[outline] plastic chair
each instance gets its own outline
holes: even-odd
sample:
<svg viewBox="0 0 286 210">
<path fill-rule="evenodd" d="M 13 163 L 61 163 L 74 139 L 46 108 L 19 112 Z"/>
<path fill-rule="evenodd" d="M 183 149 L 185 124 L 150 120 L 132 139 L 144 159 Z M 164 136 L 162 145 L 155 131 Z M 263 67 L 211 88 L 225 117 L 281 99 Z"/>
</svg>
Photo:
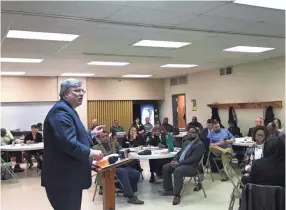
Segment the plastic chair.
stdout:
<svg viewBox="0 0 286 210">
<path fill-rule="evenodd" d="M 197 172 L 196 176 L 190 177 L 189 182 L 188 180 L 187 184 L 184 184 L 184 186 L 181 192 L 181 196 L 182 196 L 186 188 L 191 182 L 191 181 L 194 177 L 194 181 L 196 185 L 201 184 L 205 199 L 207 197 L 205 191 L 202 181 L 200 177 L 200 167 L 202 167 L 203 168 L 203 172 L 204 171 L 203 162 L 204 156 L 203 156 L 200 161 L 197 167 Z M 184 177 L 184 181 L 185 179 L 186 178 L 188 177 Z"/>
<path fill-rule="evenodd" d="M 241 199 L 242 193 L 240 187 L 242 187 L 243 189 L 244 186 L 241 181 L 241 179 L 237 174 L 233 168 L 230 164 L 226 164 L 228 165 L 225 165 L 224 170 L 227 176 L 233 185 L 233 189 L 231 195 L 231 197 L 228 210 L 233 210 L 234 204 L 236 199 Z"/>
<path fill-rule="evenodd" d="M 4 162 L 4 161 L 1 157 L 1 168 L 5 169 L 3 170 L 5 171 L 9 174 L 11 175 L 12 179 L 13 179 L 17 182 L 19 182 L 19 178 L 14 172 L 12 168 L 12 166 L 14 166 L 17 164 L 14 162 Z"/>
</svg>

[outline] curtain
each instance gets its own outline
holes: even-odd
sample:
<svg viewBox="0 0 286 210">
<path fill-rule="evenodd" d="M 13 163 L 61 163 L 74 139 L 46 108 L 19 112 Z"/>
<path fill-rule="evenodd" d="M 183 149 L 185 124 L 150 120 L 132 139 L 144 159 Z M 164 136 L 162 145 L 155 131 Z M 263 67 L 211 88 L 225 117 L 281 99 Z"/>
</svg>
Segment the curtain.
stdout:
<svg viewBox="0 0 286 210">
<path fill-rule="evenodd" d="M 123 127 L 125 132 L 129 132 L 128 131 L 130 127 L 133 122 L 133 105 L 132 101 L 128 100 L 121 100 L 119 101 L 88 101 L 88 123 L 89 129 L 91 126 L 91 122 L 93 119 L 97 119 L 99 124 L 102 125 L 106 125 L 106 131 L 110 132 L 110 128 L 113 124 L 114 120 L 118 120 L 119 121 L 119 125 Z"/>
</svg>

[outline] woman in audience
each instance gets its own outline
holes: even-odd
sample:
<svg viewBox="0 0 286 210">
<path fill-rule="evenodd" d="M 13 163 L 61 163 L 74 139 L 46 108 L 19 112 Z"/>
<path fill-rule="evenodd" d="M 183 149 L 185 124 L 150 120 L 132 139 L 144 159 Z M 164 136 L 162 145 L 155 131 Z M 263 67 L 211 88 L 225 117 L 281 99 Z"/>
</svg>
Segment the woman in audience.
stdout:
<svg viewBox="0 0 286 210">
<path fill-rule="evenodd" d="M 147 135 L 146 137 L 146 135 L 145 128 L 143 124 L 141 122 L 139 117 L 136 117 L 136 118 L 132 126 L 133 127 L 135 127 L 137 131 L 137 134 L 139 138 L 142 143 L 142 145 L 145 145 Z"/>
<path fill-rule="evenodd" d="M 231 134 L 235 137 L 242 137 L 242 135 L 240 131 L 240 129 L 237 125 L 236 121 L 228 121 L 229 127 L 228 129 Z"/>
<path fill-rule="evenodd" d="M 274 122 L 276 129 L 277 130 L 280 132 L 284 133 L 284 130 L 281 125 L 281 120 L 277 118 L 275 118 L 273 122 Z"/>
<path fill-rule="evenodd" d="M 24 143 L 26 144 L 30 144 L 42 142 L 43 136 L 42 138 L 42 134 L 38 132 L 38 128 L 37 125 L 32 125 L 31 128 L 31 133 L 30 133 L 25 136 Z M 27 161 L 28 161 L 29 165 L 29 169 L 31 169 L 33 167 L 32 156 L 34 156 L 38 163 L 37 168 L 40 169 L 42 168 L 42 150 L 33 150 L 35 151 L 30 151 L 25 153 Z"/>
<path fill-rule="evenodd" d="M 250 173 L 248 179 L 248 183 L 258 184 L 259 185 L 263 185 L 280 186 L 285 188 L 285 137 L 280 137 L 272 135 L 267 140 L 264 144 L 263 154 L 262 158 L 253 162 Z"/>
<path fill-rule="evenodd" d="M 242 183 L 247 183 L 249 172 L 250 174 L 252 164 L 263 156 L 263 150 L 266 133 L 265 128 L 264 126 L 259 126 L 257 127 L 256 127 L 253 133 L 253 137 L 251 138 L 255 139 L 255 141 L 256 143 L 252 146 L 248 148 L 245 154 L 244 159 L 241 165 L 242 167 L 242 173 L 244 174 L 242 178 Z"/>
<path fill-rule="evenodd" d="M 139 136 L 137 132 L 137 128 L 132 126 L 129 131 L 128 134 L 128 138 L 125 142 L 123 141 L 124 146 L 122 146 L 126 148 L 127 144 L 130 145 L 127 147 L 137 147 L 143 145 L 144 145 L 144 143 L 140 137 Z"/>
</svg>

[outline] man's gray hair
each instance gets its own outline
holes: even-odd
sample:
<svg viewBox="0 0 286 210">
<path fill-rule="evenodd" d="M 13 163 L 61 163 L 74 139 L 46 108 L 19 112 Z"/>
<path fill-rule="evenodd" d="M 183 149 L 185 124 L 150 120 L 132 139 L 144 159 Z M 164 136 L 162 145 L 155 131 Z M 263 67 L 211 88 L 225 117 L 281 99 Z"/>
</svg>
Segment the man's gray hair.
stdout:
<svg viewBox="0 0 286 210">
<path fill-rule="evenodd" d="M 80 80 L 72 78 L 70 78 L 65 80 L 61 83 L 59 96 L 62 98 L 64 93 L 68 91 L 70 88 L 75 87 L 80 87 L 82 86 L 82 82 Z"/>
</svg>

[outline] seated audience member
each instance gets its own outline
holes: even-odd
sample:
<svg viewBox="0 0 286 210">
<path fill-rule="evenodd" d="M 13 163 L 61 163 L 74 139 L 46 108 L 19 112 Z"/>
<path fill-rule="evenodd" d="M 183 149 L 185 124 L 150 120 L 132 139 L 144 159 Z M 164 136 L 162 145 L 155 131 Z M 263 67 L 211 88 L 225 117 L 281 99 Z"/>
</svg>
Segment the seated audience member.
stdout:
<svg viewBox="0 0 286 210">
<path fill-rule="evenodd" d="M 274 122 L 276 130 L 278 130 L 280 132 L 285 133 L 283 128 L 282 127 L 281 120 L 277 118 L 275 118 L 273 122 Z"/>
<path fill-rule="evenodd" d="M 24 139 L 24 143 L 26 144 L 30 144 L 42 142 L 42 134 L 38 132 L 38 128 L 37 125 L 32 125 L 31 128 L 31 133 L 27 134 Z M 42 151 L 40 150 L 33 150 L 35 151 L 31 151 L 25 152 L 26 158 L 29 164 L 29 168 L 30 170 L 33 166 L 32 157 L 33 155 L 37 161 L 38 165 L 37 166 L 40 170 L 42 167 Z"/>
<path fill-rule="evenodd" d="M 10 162 L 12 156 L 16 156 L 16 164 L 14 168 L 14 172 L 22 172 L 25 170 L 20 167 L 20 163 L 22 162 L 22 152 L 11 152 L 3 151 L 1 154 L 2 159 L 6 162 Z M 14 138 L 9 129 L 1 128 L 1 145 L 5 145 L 12 144 L 12 141 L 14 141 Z"/>
<path fill-rule="evenodd" d="M 266 127 L 268 135 L 270 136 L 273 135 L 278 136 L 278 137 L 283 135 L 283 133 L 277 130 L 277 129 L 274 122 L 270 122 L 272 123 L 268 123 Z"/>
<path fill-rule="evenodd" d="M 90 130 L 91 132 L 95 127 L 99 126 L 97 119 L 93 119 L 92 122 L 92 124 Z"/>
<path fill-rule="evenodd" d="M 247 183 L 250 183 L 259 185 L 263 185 L 280 186 L 285 188 L 285 139 L 280 138 L 276 136 L 272 135 L 265 141 L 263 151 L 263 157 L 253 162 L 250 173 L 248 178 Z"/>
<path fill-rule="evenodd" d="M 260 126 L 256 127 L 253 133 L 253 137 L 252 137 L 255 141 L 256 143 L 252 146 L 248 148 L 247 148 L 244 159 L 241 165 L 242 167 L 242 172 L 244 175 L 242 178 L 242 183 L 245 184 L 246 182 L 245 180 L 249 174 L 251 170 L 251 167 L 255 161 L 263 157 L 263 150 L 266 133 L 264 126 Z"/>
<path fill-rule="evenodd" d="M 110 133 L 124 132 L 123 126 L 122 128 L 119 124 L 119 121 L 118 120 L 114 120 L 114 124 L 113 125 L 110 129 Z"/>
<path fill-rule="evenodd" d="M 263 126 L 263 119 L 261 117 L 257 117 L 255 120 L 255 127 L 254 127 L 250 128 L 249 129 L 247 136 L 250 137 L 254 136 L 253 135 L 253 132 L 256 126 L 257 127 L 258 126 Z"/>
<path fill-rule="evenodd" d="M 170 124 L 168 123 L 168 119 L 166 116 L 163 120 L 162 126 L 164 127 L 166 131 L 172 133 L 174 129 L 174 127 Z"/>
<path fill-rule="evenodd" d="M 42 123 L 37 123 L 38 131 L 40 133 L 43 135 L 43 127 Z"/>
<path fill-rule="evenodd" d="M 144 144 L 145 146 L 147 136 L 146 135 L 145 128 L 141 122 L 139 117 L 136 117 L 136 118 L 132 126 L 133 127 L 135 127 L 137 131 L 138 138 L 139 138 L 143 146 Z"/>
<path fill-rule="evenodd" d="M 160 121 L 157 121 L 154 128 L 152 130 L 152 136 L 148 143 L 150 145 L 154 146 L 158 146 L 161 148 L 167 147 L 166 140 L 166 132 L 165 128 L 161 125 Z M 155 172 L 158 178 L 162 176 L 162 169 L 163 165 L 171 161 L 170 159 L 151 159 L 150 161 L 149 159 L 149 164 L 151 176 L 149 181 L 150 183 L 154 183 L 156 181 L 155 176 Z"/>
<path fill-rule="evenodd" d="M 206 152 L 205 150 L 204 161 L 204 166 L 206 163 L 209 150 L 210 141 L 208 137 L 208 134 L 211 132 L 212 128 L 212 121 L 213 120 L 209 119 L 207 121 L 207 127 L 203 129 L 200 135 L 200 138 L 203 143 L 205 147 Z"/>
<path fill-rule="evenodd" d="M 124 141 L 123 142 L 123 146 L 124 148 L 135 147 L 141 146 L 145 145 L 145 141 L 141 138 L 139 138 L 139 135 L 138 135 L 136 127 L 131 127 L 128 133 L 128 136 L 126 140 Z"/>
<path fill-rule="evenodd" d="M 242 135 L 240 131 L 240 129 L 237 125 L 236 121 L 230 121 L 228 122 L 229 126 L 228 131 L 235 137 L 242 137 Z"/>
<path fill-rule="evenodd" d="M 221 156 L 223 167 L 230 162 L 232 154 L 232 145 L 234 141 L 234 139 L 232 135 L 228 130 L 224 128 L 220 128 L 220 125 L 218 121 L 213 121 L 213 127 L 212 131 L 208 134 L 208 138 L 210 139 L 210 150 L 212 153 L 221 155 Z M 223 181 L 227 181 L 228 179 L 226 175 L 224 173 L 224 177 L 220 180 Z"/>
<path fill-rule="evenodd" d="M 203 128 L 202 124 L 197 121 L 197 117 L 195 115 L 193 118 L 192 116 L 192 121 L 191 122 L 187 124 L 186 129 L 186 131 L 188 131 L 190 127 L 198 127 L 202 132 Z"/>
<path fill-rule="evenodd" d="M 133 204 L 144 204 L 144 202 L 138 199 L 134 194 L 137 190 L 137 184 L 139 180 L 140 176 L 140 174 L 137 170 L 132 168 L 133 167 L 125 166 L 120 166 L 116 168 L 116 174 L 118 178 L 123 186 L 124 190 L 124 196 L 127 197 L 127 202 Z M 106 131 L 97 136 L 98 142 L 99 143 L 92 148 L 96 150 L 101 150 L 104 156 L 105 156 L 118 153 L 121 148 L 120 144 L 114 138 L 111 142 Z"/>
<path fill-rule="evenodd" d="M 193 177 L 197 175 L 198 166 L 203 156 L 205 151 L 203 143 L 199 139 L 198 134 L 199 130 L 196 128 L 190 128 L 188 135 L 190 137 L 184 143 L 182 148 L 179 153 L 175 156 L 173 161 L 164 165 L 163 168 L 163 190 L 158 192 L 163 196 L 174 195 L 173 204 L 174 205 L 180 204 L 180 197 L 183 186 L 184 177 Z M 174 174 L 174 187 L 172 180 L 172 174 Z"/>
<path fill-rule="evenodd" d="M 145 127 L 146 134 L 147 136 L 151 136 L 151 131 L 152 133 L 153 126 L 150 122 L 150 118 L 148 117 L 146 117 L 145 120 L 144 129 Z"/>
</svg>

